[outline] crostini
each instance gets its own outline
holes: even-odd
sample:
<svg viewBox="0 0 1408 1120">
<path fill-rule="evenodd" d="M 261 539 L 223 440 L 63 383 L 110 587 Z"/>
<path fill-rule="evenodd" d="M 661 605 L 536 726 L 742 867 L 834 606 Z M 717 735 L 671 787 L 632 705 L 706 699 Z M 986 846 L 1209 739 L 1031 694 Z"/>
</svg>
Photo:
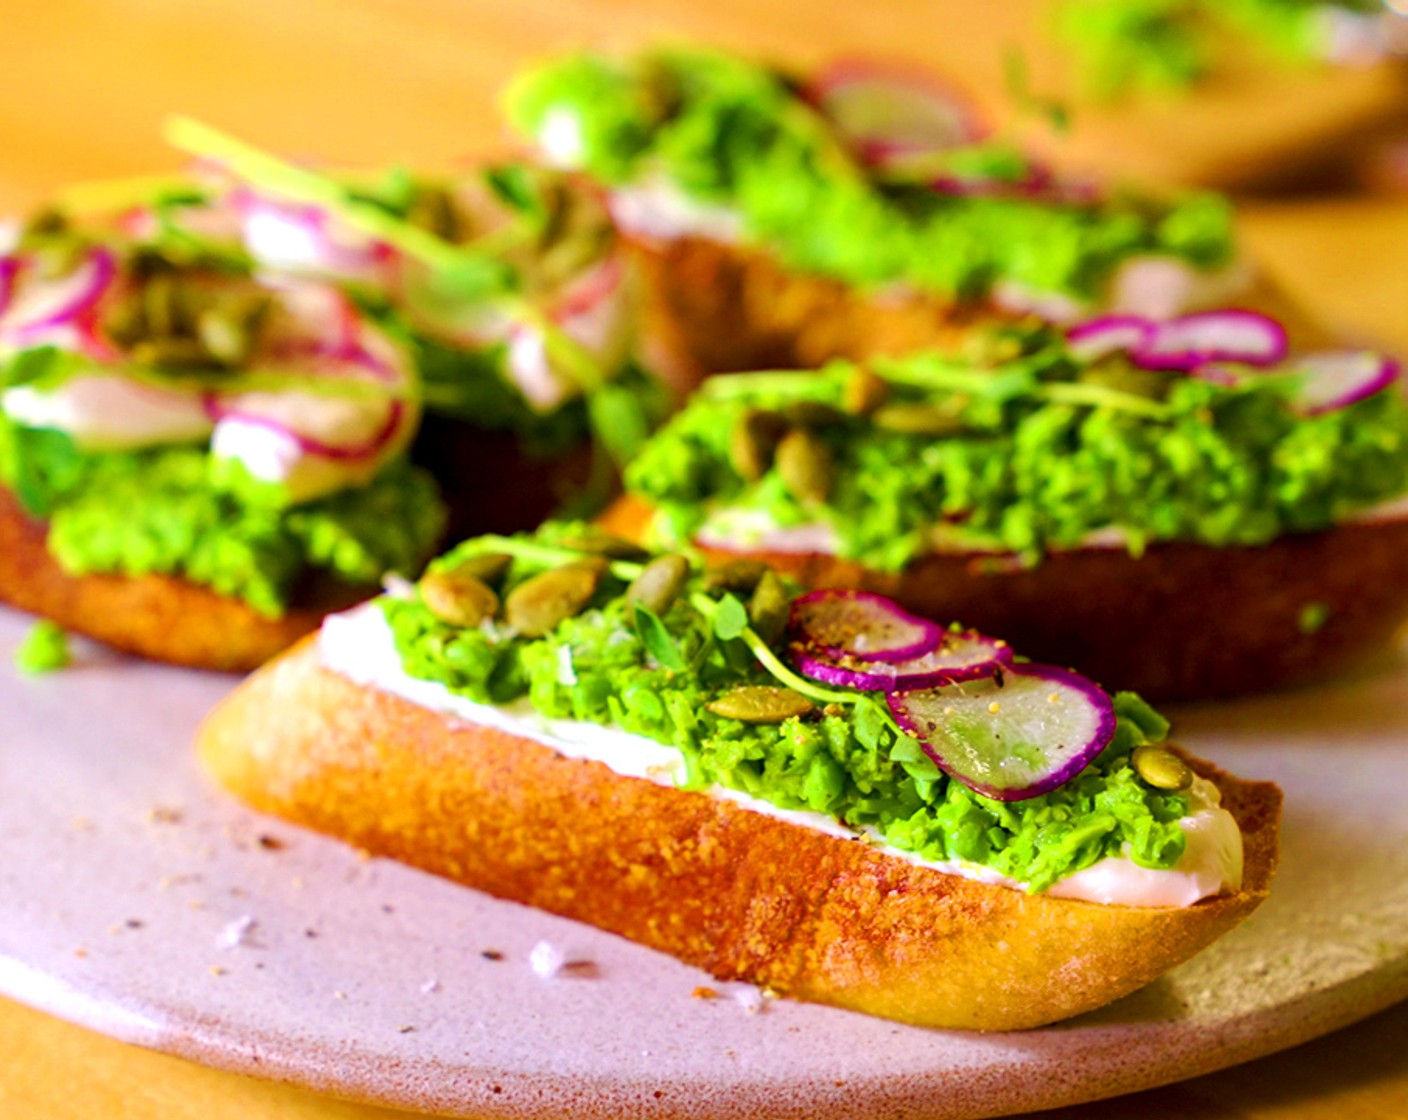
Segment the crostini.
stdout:
<svg viewBox="0 0 1408 1120">
<path fill-rule="evenodd" d="M 1324 345 L 1318 326 L 1293 310 L 1238 254 L 1226 200 L 1204 193 L 1165 198 L 1068 178 L 989 131 L 960 101 L 887 96 L 869 72 L 845 67 L 806 78 L 725 54 L 701 50 L 660 50 L 627 57 L 579 54 L 528 72 L 510 89 L 505 102 L 511 120 L 552 164 L 584 170 L 602 183 L 646 279 L 648 329 L 658 361 L 703 372 L 815 365 L 838 356 L 857 358 L 959 345 L 975 324 L 1034 315 L 1059 323 L 1120 311 L 1162 318 L 1234 303 L 1267 311 L 1289 326 L 1299 347 Z"/>
<path fill-rule="evenodd" d="M 715 378 L 646 447 L 627 474 L 628 497 L 604 518 L 606 528 L 632 539 L 766 561 L 810 586 L 858 586 L 893 596 L 914 612 L 1003 634 L 1034 656 L 1066 662 L 1102 680 L 1160 699 L 1224 696 L 1321 678 L 1382 648 L 1408 612 L 1408 411 L 1396 362 L 1361 351 L 1289 356 L 1278 324 L 1265 317 L 1241 311 L 1205 313 L 1159 323 L 1126 316 L 1096 320 L 1064 334 L 1045 328 L 1013 328 L 986 335 L 965 357 L 933 354 L 829 366 L 818 372 L 742 374 Z"/>
<path fill-rule="evenodd" d="M 1164 745 L 1168 724 L 1133 694 L 1110 695 L 1070 671 L 1018 660 L 1002 641 L 921 620 L 875 595 L 827 591 L 796 597 L 774 573 L 760 567 L 701 571 L 681 554 L 643 555 L 578 525 L 549 525 L 531 537 L 474 539 L 434 563 L 418 585 L 328 619 L 320 633 L 255 674 L 208 718 L 199 735 L 200 758 L 217 781 L 253 806 L 486 891 L 595 924 L 724 977 L 921 1026 L 1000 1030 L 1034 1027 L 1102 1005 L 1150 981 L 1242 920 L 1265 897 L 1276 860 L 1279 794 L 1272 785 L 1240 782 Z"/>
<path fill-rule="evenodd" d="M 29 222 L 0 264 L 0 534 L 0 598 L 132 652 L 181 664 L 227 669 L 250 669 L 315 626 L 324 611 L 375 593 L 385 572 L 416 573 L 445 533 L 519 529 L 536 523 L 564 502 L 610 485 L 612 456 L 627 455 L 663 408 L 667 394 L 632 361 L 630 283 L 603 208 L 591 190 L 525 166 L 500 166 L 442 181 L 395 174 L 354 190 L 187 124 L 200 142 L 234 144 L 232 163 L 251 160 L 265 178 L 334 192 L 317 205 L 245 183 L 179 184 L 85 188 Z"/>
</svg>

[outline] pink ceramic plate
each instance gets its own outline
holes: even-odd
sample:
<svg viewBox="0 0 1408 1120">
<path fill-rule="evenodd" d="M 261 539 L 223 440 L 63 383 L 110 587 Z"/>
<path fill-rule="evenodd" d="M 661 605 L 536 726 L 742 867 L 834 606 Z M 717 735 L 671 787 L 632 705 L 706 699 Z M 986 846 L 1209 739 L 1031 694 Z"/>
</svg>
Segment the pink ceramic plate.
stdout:
<svg viewBox="0 0 1408 1120">
<path fill-rule="evenodd" d="M 290 1080 L 335 1094 L 430 1111 L 506 1117 L 827 1117 L 831 1120 L 981 1117 L 1072 1103 L 1189 1077 L 1291 1045 L 1359 1018 L 1408 995 L 1408 659 L 1400 656 L 1353 680 L 1302 693 L 1177 713 L 1181 740 L 1240 774 L 1277 779 L 1287 794 L 1282 870 L 1272 899 L 1246 925 L 1161 982 L 1096 1014 L 1034 1033 L 984 1036 L 910 1029 L 840 1011 L 756 997 L 604 933 L 479 895 L 252 814 L 206 787 L 187 750 L 200 715 L 233 685 L 229 679 L 145 665 L 90 651 L 82 667 L 39 680 L 19 680 L 8 664 L 27 620 L 0 610 L 0 839 L 0 992 L 113 1036 L 232 1070 Z M 580 964 L 545 980 L 528 963 L 542 941 Z"/>
</svg>

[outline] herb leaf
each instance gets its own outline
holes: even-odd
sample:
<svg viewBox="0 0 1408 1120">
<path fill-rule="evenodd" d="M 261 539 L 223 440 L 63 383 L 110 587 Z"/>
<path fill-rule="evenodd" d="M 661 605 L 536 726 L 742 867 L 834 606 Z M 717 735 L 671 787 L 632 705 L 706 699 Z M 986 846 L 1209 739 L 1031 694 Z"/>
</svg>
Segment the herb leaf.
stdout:
<svg viewBox="0 0 1408 1120">
<path fill-rule="evenodd" d="M 676 672 L 685 671 L 686 663 L 677 643 L 660 618 L 644 604 L 637 601 L 634 605 L 634 621 L 637 634 L 651 656 L 661 667 Z"/>
<path fill-rule="evenodd" d="M 716 636 L 724 642 L 740 637 L 748 625 L 747 611 L 739 600 L 731 594 L 725 594 L 720 600 L 713 616 L 713 625 Z"/>
</svg>

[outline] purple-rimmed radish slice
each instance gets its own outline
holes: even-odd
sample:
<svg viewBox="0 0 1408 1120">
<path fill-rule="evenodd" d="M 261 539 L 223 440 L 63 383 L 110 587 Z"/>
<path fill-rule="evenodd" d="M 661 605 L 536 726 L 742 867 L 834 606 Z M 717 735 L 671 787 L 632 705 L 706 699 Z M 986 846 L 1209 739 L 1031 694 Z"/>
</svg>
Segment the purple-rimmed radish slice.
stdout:
<svg viewBox="0 0 1408 1120">
<path fill-rule="evenodd" d="M 1287 335 L 1281 324 L 1274 319 L 1258 312 L 1234 309 L 1204 312 L 1187 315 L 1158 324 L 1150 341 L 1134 354 L 1137 364 L 1148 369 L 1171 370 L 1192 370 L 1208 362 L 1231 361 L 1262 367 L 1280 362 L 1287 353 Z"/>
<path fill-rule="evenodd" d="M 945 631 L 939 647 L 918 656 L 895 662 L 859 660 L 853 657 L 829 655 L 803 645 L 794 646 L 792 657 L 796 666 L 804 675 L 829 684 L 857 689 L 890 692 L 929 688 L 939 685 L 993 676 L 998 670 L 1012 663 L 1013 655 L 1008 643 L 971 631 Z"/>
<path fill-rule="evenodd" d="M 17 266 L 12 295 L 0 326 L 0 332 L 8 342 L 20 346 L 31 345 L 56 329 L 74 326 L 96 307 L 116 278 L 116 263 L 112 253 L 103 247 L 91 251 L 67 274 L 57 280 L 46 280 L 39 276 L 27 259 Z"/>
<path fill-rule="evenodd" d="M 900 662 L 919 657 L 939 647 L 945 632 L 937 623 L 909 614 L 891 600 L 873 593 L 852 589 L 821 589 L 799 596 L 792 604 L 789 627 L 794 639 L 831 658 L 847 658 L 865 662 Z"/>
<path fill-rule="evenodd" d="M 1009 667 L 991 679 L 891 694 L 886 699 L 900 727 L 919 740 L 926 754 L 946 773 L 976 793 L 1001 801 L 1025 800 L 1053 790 L 1075 777 L 1109 744 L 1117 725 L 1111 698 L 1089 680 L 1065 669 L 1032 663 Z"/>
<path fill-rule="evenodd" d="M 1140 316 L 1127 314 L 1112 314 L 1098 317 L 1076 325 L 1067 332 L 1068 348 L 1075 357 L 1088 361 L 1094 361 L 1118 352 L 1139 354 L 1153 343 L 1158 324 Z"/>
<path fill-rule="evenodd" d="M 624 358 L 629 339 L 629 308 L 626 296 L 626 266 L 620 255 L 609 255 L 569 281 L 546 312 L 548 319 L 568 338 L 583 348 L 590 357 L 606 368 L 615 367 Z M 523 324 L 511 324 L 508 331 L 507 371 L 530 405 L 543 413 L 555 409 L 582 388 L 551 360 L 542 330 Z"/>
<path fill-rule="evenodd" d="M 1298 359 L 1285 368 L 1286 372 L 1301 375 L 1302 379 L 1296 402 L 1306 415 L 1316 415 L 1344 408 L 1379 392 L 1395 382 L 1400 377 L 1400 366 L 1393 359 L 1368 351 L 1339 351 L 1310 354 Z"/>
<path fill-rule="evenodd" d="M 836 127 L 859 158 L 868 165 L 879 166 L 973 142 L 988 133 L 973 107 L 929 74 L 898 65 L 862 59 L 837 60 L 820 73 L 807 88 L 808 98 Z"/>
</svg>

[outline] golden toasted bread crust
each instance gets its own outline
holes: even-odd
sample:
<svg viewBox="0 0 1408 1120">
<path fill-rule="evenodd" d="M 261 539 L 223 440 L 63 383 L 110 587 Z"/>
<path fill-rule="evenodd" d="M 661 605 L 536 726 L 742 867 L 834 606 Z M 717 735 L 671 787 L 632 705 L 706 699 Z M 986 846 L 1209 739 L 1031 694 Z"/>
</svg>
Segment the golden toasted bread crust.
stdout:
<svg viewBox="0 0 1408 1120">
<path fill-rule="evenodd" d="M 672 241 L 628 240 L 628 248 L 643 279 L 643 330 L 652 358 L 685 382 L 712 373 L 781 368 L 815 368 L 834 358 L 864 359 L 929 350 L 954 351 L 980 325 L 1014 321 L 1014 315 L 982 302 L 958 303 L 931 294 L 869 291 L 828 277 L 789 270 L 764 251 L 686 236 Z M 1235 305 L 1269 314 L 1285 325 L 1294 350 L 1330 347 L 1335 340 L 1263 277 Z"/>
<path fill-rule="evenodd" d="M 549 748 L 498 730 L 468 724 L 363 686 L 324 668 L 310 640 L 258 672 L 211 715 L 198 736 L 201 759 L 218 781 L 255 807 L 496 895 L 589 922 L 729 979 L 744 979 L 796 998 L 823 1002 L 925 1026 L 1000 1030 L 1033 1027 L 1092 1009 L 1130 992 L 1195 953 L 1250 913 L 1267 893 L 1276 858 L 1280 795 L 1273 785 L 1241 782 L 1197 762 L 1198 769 L 1217 783 L 1245 836 L 1246 874 L 1242 891 L 1182 909 L 1128 908 L 1046 898 L 945 874 L 717 799 L 615 774 L 600 763 L 564 758 Z"/>
<path fill-rule="evenodd" d="M 897 573 L 878 572 L 828 554 L 749 552 L 808 587 L 860 587 L 894 598 L 918 614 L 1000 635 L 1033 658 L 1072 666 L 1111 688 L 1130 688 L 1155 701 L 1222 697 L 1306 683 L 1343 671 L 1385 647 L 1408 614 L 1408 518 L 1344 524 L 1323 532 L 1286 535 L 1264 546 L 1221 548 L 1178 542 L 1153 545 L 1137 558 L 1121 547 L 1088 547 L 1052 553 L 1034 568 L 991 554 L 930 554 Z M 600 521 L 610 532 L 640 540 L 651 517 L 648 505 L 629 495 L 612 505 Z M 714 559 L 733 558 L 741 553 L 705 550 Z"/>
<path fill-rule="evenodd" d="M 176 578 L 164 576 L 72 575 L 64 570 L 46 548 L 47 525 L 27 515 L 11 492 L 0 486 L 0 600 L 51 619 L 66 628 L 140 656 L 189 667 L 248 672 L 318 627 L 326 613 L 344 608 L 375 593 L 375 588 L 356 589 L 327 583 L 309 592 L 301 605 L 274 619 L 260 615 L 243 602 Z"/>
</svg>

